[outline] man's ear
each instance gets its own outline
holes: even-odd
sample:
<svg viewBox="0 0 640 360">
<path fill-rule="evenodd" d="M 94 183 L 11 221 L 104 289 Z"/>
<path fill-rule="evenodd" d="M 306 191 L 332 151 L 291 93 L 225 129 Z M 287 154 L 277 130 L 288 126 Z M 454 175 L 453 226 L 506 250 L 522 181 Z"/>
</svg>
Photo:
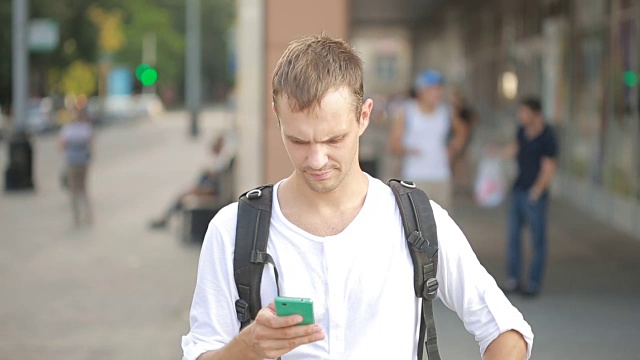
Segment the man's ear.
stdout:
<svg viewBox="0 0 640 360">
<path fill-rule="evenodd" d="M 277 126 L 280 127 L 280 121 L 277 110 L 276 106 L 275 101 L 272 101 L 272 110 L 277 120 Z"/>
<path fill-rule="evenodd" d="M 363 104 L 361 110 L 359 121 L 359 135 L 362 135 L 366 129 L 368 127 L 372 110 L 373 106 L 373 100 L 369 99 L 367 99 Z"/>
</svg>

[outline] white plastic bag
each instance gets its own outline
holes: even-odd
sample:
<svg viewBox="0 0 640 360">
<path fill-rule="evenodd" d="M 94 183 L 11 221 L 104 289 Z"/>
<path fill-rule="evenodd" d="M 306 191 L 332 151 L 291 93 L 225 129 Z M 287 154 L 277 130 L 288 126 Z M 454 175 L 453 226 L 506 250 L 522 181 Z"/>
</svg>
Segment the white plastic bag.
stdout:
<svg viewBox="0 0 640 360">
<path fill-rule="evenodd" d="M 501 204 L 506 194 L 506 182 L 500 158 L 498 156 L 485 154 L 481 160 L 478 169 L 474 190 L 475 199 L 478 204 L 483 207 L 495 207 Z"/>
</svg>

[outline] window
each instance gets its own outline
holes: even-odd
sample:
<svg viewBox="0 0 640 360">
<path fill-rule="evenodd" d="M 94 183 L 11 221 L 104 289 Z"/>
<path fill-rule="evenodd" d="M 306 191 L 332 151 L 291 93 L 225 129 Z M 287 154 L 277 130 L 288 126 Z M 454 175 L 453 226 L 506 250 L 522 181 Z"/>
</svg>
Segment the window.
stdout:
<svg viewBox="0 0 640 360">
<path fill-rule="evenodd" d="M 378 56 L 376 64 L 377 72 L 377 76 L 380 81 L 389 83 L 394 81 L 397 76 L 397 71 L 398 65 L 397 56 L 394 54 L 386 54 Z"/>
</svg>

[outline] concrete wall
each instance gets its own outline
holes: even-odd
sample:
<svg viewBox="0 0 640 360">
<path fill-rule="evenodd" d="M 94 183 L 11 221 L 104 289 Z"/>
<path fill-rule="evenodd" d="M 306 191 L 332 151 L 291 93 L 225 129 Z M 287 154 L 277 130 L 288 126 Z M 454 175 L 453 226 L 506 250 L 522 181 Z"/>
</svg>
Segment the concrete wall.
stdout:
<svg viewBox="0 0 640 360">
<path fill-rule="evenodd" d="M 327 0 L 321 1 L 279 0 L 277 1 L 265 1 L 266 27 L 266 67 L 264 93 L 265 102 L 263 106 L 265 122 L 264 135 L 265 182 L 275 182 L 290 175 L 293 170 L 283 145 L 276 119 L 271 109 L 271 80 L 273 71 L 280 57 L 290 42 L 306 35 L 317 34 L 323 31 L 333 37 L 347 39 L 348 35 L 349 15 L 348 17 L 349 0 Z"/>
<path fill-rule="evenodd" d="M 442 27 L 437 30 L 431 27 L 416 29 L 414 49 L 413 68 L 414 74 L 426 68 L 433 68 L 443 73 L 446 77 L 448 83 L 457 84 L 463 83 L 466 77 L 465 70 L 466 66 L 465 61 L 465 56 L 460 28 L 460 19 L 456 10 L 445 10 L 444 15 L 446 21 L 442 21 Z"/>
<path fill-rule="evenodd" d="M 351 33 L 350 42 L 360 54 L 364 62 L 365 95 L 370 96 L 374 94 L 378 94 L 387 96 L 399 93 L 406 93 L 411 85 L 413 76 L 412 69 L 412 51 L 410 31 L 405 27 L 394 25 L 389 26 L 385 25 L 379 26 L 368 25 L 354 27 Z M 391 78 L 381 78 L 379 62 L 384 58 L 395 59 L 395 75 Z"/>
</svg>

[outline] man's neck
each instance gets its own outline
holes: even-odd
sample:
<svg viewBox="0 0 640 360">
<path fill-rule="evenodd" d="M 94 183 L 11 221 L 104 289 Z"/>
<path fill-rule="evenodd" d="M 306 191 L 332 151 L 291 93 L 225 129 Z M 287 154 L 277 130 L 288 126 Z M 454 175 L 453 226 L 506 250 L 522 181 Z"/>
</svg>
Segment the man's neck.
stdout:
<svg viewBox="0 0 640 360">
<path fill-rule="evenodd" d="M 418 107 L 422 113 L 429 114 L 435 111 L 436 107 L 436 105 L 434 104 L 421 101 L 418 101 Z"/>
<path fill-rule="evenodd" d="M 528 126 L 525 127 L 525 132 L 527 136 L 531 138 L 536 136 L 538 135 L 544 130 L 545 124 L 544 120 L 541 118 L 539 118 L 534 121 Z"/>
<path fill-rule="evenodd" d="M 280 187 L 285 205 L 291 205 L 297 209 L 306 209 L 323 213 L 339 213 L 346 209 L 363 204 L 368 190 L 368 179 L 364 173 L 356 165 L 351 172 L 335 190 L 324 193 L 313 191 L 298 174 L 294 172 Z"/>
</svg>

